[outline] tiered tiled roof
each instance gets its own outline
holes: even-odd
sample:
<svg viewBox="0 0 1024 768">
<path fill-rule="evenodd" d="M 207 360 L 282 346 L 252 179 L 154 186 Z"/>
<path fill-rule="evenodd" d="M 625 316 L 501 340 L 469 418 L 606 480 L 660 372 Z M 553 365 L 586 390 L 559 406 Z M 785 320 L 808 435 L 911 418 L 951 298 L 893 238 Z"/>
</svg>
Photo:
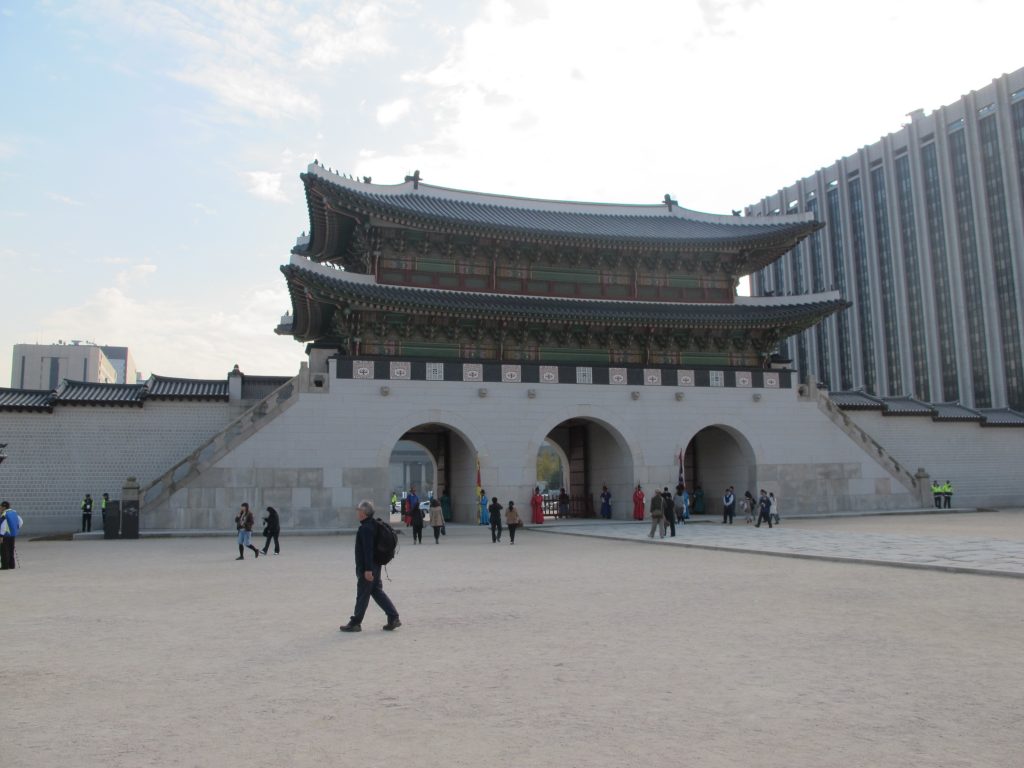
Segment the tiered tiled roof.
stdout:
<svg viewBox="0 0 1024 768">
<path fill-rule="evenodd" d="M 287 332 L 300 336 L 316 330 L 302 325 L 310 322 L 307 302 L 315 291 L 320 300 L 347 304 L 358 309 L 376 309 L 405 312 L 427 316 L 436 314 L 473 319 L 500 319 L 530 321 L 593 322 L 624 326 L 649 325 L 657 327 L 734 329 L 767 328 L 797 326 L 801 329 L 849 305 L 835 292 L 777 299 L 773 301 L 737 299 L 736 304 L 676 303 L 565 298 L 425 289 L 379 284 L 363 277 L 314 264 L 294 255 L 291 264 L 282 267 L 292 293 L 295 316 Z"/>
<path fill-rule="evenodd" d="M 934 412 L 932 418 L 936 421 L 970 421 L 981 422 L 985 419 L 978 411 L 965 407 L 958 403 L 938 403 L 931 406 Z"/>
<path fill-rule="evenodd" d="M 428 185 L 412 178 L 398 185 L 381 185 L 361 182 L 338 174 L 314 163 L 303 175 L 310 215 L 310 241 L 295 248 L 316 260 L 330 260 L 346 247 L 340 240 L 327 241 L 351 234 L 354 218 L 427 231 L 561 245 L 669 247 L 687 250 L 725 250 L 766 249 L 767 264 L 823 225 L 808 214 L 756 218 L 708 214 L 682 208 L 673 201 L 652 205 L 599 204 L 535 199 L 472 192 Z"/>
<path fill-rule="evenodd" d="M 932 406 L 928 404 L 909 396 L 903 397 L 894 397 L 882 398 L 885 406 L 884 415 L 891 416 L 920 415 L 933 416 L 934 410 Z"/>
</svg>

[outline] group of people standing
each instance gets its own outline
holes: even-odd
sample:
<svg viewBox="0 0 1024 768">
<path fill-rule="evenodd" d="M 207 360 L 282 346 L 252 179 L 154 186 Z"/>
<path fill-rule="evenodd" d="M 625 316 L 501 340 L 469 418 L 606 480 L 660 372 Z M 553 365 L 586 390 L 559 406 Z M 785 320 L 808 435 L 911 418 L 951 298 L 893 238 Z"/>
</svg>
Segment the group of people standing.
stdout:
<svg viewBox="0 0 1024 768">
<path fill-rule="evenodd" d="M 741 511 L 747 524 L 755 523 L 755 527 L 760 527 L 762 522 L 767 522 L 769 528 L 779 524 L 781 520 L 778 503 L 774 493 L 761 488 L 759 498 L 755 500 L 750 491 L 746 491 L 740 502 Z M 735 501 L 734 488 L 730 486 L 723 497 L 723 517 L 722 524 L 732 524 L 735 510 Z"/>
<path fill-rule="evenodd" d="M 80 505 L 81 513 L 81 532 L 91 532 L 92 515 L 94 504 L 91 494 L 86 493 Z M 100 504 L 101 518 L 106 511 L 110 500 L 107 492 L 102 494 Z"/>
<path fill-rule="evenodd" d="M 931 485 L 931 491 L 933 495 L 934 504 L 935 508 L 939 508 L 950 509 L 953 492 L 953 485 L 948 479 L 944 484 L 934 480 Z"/>
</svg>

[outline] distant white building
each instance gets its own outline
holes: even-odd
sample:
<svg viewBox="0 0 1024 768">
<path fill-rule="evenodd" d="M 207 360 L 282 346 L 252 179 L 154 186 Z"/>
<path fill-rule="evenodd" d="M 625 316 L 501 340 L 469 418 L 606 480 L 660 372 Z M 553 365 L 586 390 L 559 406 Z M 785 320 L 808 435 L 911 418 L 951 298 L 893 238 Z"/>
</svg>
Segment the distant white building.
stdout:
<svg viewBox="0 0 1024 768">
<path fill-rule="evenodd" d="M 41 390 L 56 390 L 63 379 L 88 383 L 135 384 L 138 376 L 133 357 L 127 347 L 102 346 L 89 342 L 75 340 L 53 344 L 15 344 L 13 350 L 11 388 Z"/>
</svg>

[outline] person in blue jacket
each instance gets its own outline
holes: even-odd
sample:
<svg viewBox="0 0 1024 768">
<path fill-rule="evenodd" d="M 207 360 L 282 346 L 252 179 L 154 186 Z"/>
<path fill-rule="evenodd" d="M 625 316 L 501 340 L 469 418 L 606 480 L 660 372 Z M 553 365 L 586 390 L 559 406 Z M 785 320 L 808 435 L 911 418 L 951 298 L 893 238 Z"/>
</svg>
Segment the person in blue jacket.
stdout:
<svg viewBox="0 0 1024 768">
<path fill-rule="evenodd" d="M 14 569 L 16 565 L 15 558 L 15 540 L 23 523 L 22 517 L 13 509 L 8 501 L 1 501 L 0 506 L 0 570 Z"/>
</svg>

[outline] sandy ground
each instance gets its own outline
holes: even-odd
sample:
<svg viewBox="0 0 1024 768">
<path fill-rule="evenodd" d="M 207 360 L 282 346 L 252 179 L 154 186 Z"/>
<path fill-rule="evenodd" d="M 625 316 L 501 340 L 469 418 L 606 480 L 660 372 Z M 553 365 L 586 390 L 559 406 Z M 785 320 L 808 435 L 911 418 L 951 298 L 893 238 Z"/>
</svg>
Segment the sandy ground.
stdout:
<svg viewBox="0 0 1024 768">
<path fill-rule="evenodd" d="M 405 625 L 394 634 L 380 631 L 384 616 L 372 603 L 361 634 L 338 633 L 355 600 L 352 537 L 284 538 L 282 556 L 236 562 L 232 538 L 73 542 L 24 542 L 19 548 L 23 569 L 0 575 L 3 713 L 2 766 L 372 766 L 787 766 L 1019 766 L 1024 754 L 1024 580 L 772 557 L 523 532 L 515 546 L 492 544 L 483 528 L 453 527 L 440 545 L 412 546 L 405 536 L 387 586 Z M 791 524 L 882 530 L 906 526 L 931 536 L 967 517 L 808 521 Z M 1021 537 L 1021 517 L 993 515 L 986 534 Z"/>
</svg>

